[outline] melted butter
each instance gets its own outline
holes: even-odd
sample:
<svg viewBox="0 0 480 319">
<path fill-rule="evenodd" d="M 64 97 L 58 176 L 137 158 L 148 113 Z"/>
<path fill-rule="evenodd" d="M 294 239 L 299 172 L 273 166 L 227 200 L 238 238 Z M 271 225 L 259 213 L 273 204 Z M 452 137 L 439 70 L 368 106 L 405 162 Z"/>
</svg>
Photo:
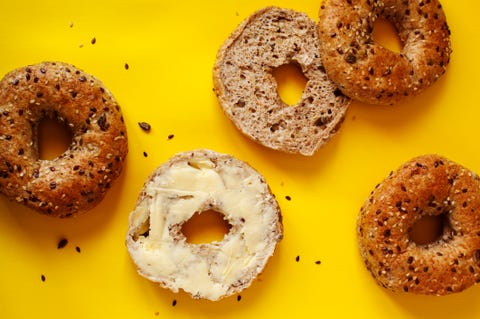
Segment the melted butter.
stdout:
<svg viewBox="0 0 480 319">
<path fill-rule="evenodd" d="M 261 268 L 272 253 L 276 243 L 267 239 L 276 226 L 278 216 L 274 208 L 265 210 L 266 205 L 262 202 L 264 194 L 269 191 L 259 175 L 235 166 L 223 166 L 221 170 L 217 171 L 214 164 L 208 160 L 175 163 L 170 169 L 145 186 L 148 195 L 131 215 L 131 223 L 139 225 L 148 221 L 150 225 L 148 236 L 140 236 L 135 243 L 135 249 L 129 249 L 133 259 L 147 278 L 165 283 L 175 291 L 177 286 L 194 295 L 213 300 L 225 295 L 230 287 Z M 185 238 L 179 235 L 172 236 L 170 230 L 171 226 L 181 224 L 197 213 L 205 210 L 212 205 L 223 213 L 237 232 L 227 234 L 222 241 L 199 245 L 186 243 Z"/>
</svg>

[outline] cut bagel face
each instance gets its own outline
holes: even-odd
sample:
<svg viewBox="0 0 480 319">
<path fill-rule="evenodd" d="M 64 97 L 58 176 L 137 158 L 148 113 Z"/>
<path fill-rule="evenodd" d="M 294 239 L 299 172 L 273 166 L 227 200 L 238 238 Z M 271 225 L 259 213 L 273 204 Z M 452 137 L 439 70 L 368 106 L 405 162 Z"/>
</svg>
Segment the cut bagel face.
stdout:
<svg viewBox="0 0 480 319">
<path fill-rule="evenodd" d="M 337 133 L 344 119 L 350 101 L 327 76 L 320 57 L 320 45 L 316 23 L 303 13 L 274 7 L 267 7 L 254 13 L 238 26 L 218 51 L 213 71 L 215 93 L 224 112 L 241 132 L 251 139 L 269 148 L 289 153 L 311 156 Z M 277 82 L 273 73 L 276 69 L 286 65 L 298 65 L 306 80 L 305 87 L 300 99 L 293 105 L 286 104 L 279 95 Z"/>
<path fill-rule="evenodd" d="M 177 293 L 181 289 L 196 298 L 215 300 L 234 294 L 248 287 L 264 267 L 283 235 L 279 206 L 270 191 L 263 177 L 247 164 L 228 155 L 219 154 L 208 150 L 197 150 L 178 154 L 154 171 L 142 189 L 137 205 L 130 215 L 127 239 L 127 248 L 141 275 Z M 195 244 L 189 243 L 181 231 L 182 225 L 195 215 L 212 209 L 224 215 L 230 226 L 229 230 L 222 240 L 209 243 Z"/>
</svg>

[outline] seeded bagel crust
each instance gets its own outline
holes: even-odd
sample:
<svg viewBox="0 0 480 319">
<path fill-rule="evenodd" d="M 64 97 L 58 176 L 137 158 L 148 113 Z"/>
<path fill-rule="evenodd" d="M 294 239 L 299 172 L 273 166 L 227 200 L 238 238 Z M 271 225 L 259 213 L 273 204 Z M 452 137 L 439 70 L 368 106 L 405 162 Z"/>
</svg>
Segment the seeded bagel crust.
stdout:
<svg viewBox="0 0 480 319">
<path fill-rule="evenodd" d="M 438 0 L 418 1 L 390 0 L 324 0 L 319 11 L 318 27 L 321 44 L 320 48 L 322 60 L 328 75 L 341 89 L 343 93 L 352 98 L 366 103 L 392 105 L 422 92 L 444 74 L 450 59 L 451 50 L 450 41 L 450 32 L 443 9 Z M 374 24 L 377 18 L 387 19 L 394 24 L 403 47 L 399 54 L 385 48 L 375 42 L 372 35 Z"/>
<path fill-rule="evenodd" d="M 344 118 L 350 99 L 344 96 L 338 88 L 328 79 L 321 61 L 318 34 L 316 25 L 306 14 L 276 7 L 266 7 L 254 13 L 239 25 L 219 49 L 213 71 L 214 89 L 219 102 L 225 113 L 242 133 L 257 142 L 267 147 L 284 152 L 306 155 L 312 155 L 337 132 Z M 277 91 L 277 83 L 272 73 L 275 68 L 293 63 L 298 64 L 307 80 L 306 86 L 301 98 L 293 107 L 283 102 Z"/>
<path fill-rule="evenodd" d="M 237 293 L 250 286 L 253 281 L 262 271 L 283 235 L 283 231 L 280 209 L 265 180 L 260 174 L 247 164 L 229 155 L 221 154 L 208 150 L 202 149 L 177 154 L 154 171 L 147 180 L 140 194 L 135 208 L 130 215 L 126 244 L 129 252 L 141 275 L 177 293 L 181 289 L 188 293 L 194 298 L 217 300 Z M 181 231 L 182 225 L 196 213 L 201 213 L 210 209 L 223 214 L 231 227 L 222 240 L 201 244 L 189 243 Z"/>
<path fill-rule="evenodd" d="M 480 281 L 480 178 L 474 173 L 458 164 L 438 155 L 425 155 L 413 159 L 404 164 L 375 188 L 361 209 L 357 226 L 360 250 L 366 266 L 379 285 L 396 292 L 405 292 L 429 295 L 443 295 L 460 292 Z M 442 236 L 431 243 L 417 244 L 409 235 L 414 224 L 424 216 L 441 216 L 445 219 Z"/>
<path fill-rule="evenodd" d="M 116 178 L 120 175 L 128 150 L 126 129 L 119 106 L 110 92 L 99 80 L 69 64 L 61 62 L 45 62 L 23 67 L 10 72 L 0 82 L 0 191 L 10 199 L 25 205 L 42 213 L 58 217 L 68 217 L 87 211 L 99 203 Z M 40 159 L 38 147 L 38 124 L 45 117 L 57 120 L 71 130 L 73 136 L 71 144 L 65 152 L 52 160 Z"/>
</svg>

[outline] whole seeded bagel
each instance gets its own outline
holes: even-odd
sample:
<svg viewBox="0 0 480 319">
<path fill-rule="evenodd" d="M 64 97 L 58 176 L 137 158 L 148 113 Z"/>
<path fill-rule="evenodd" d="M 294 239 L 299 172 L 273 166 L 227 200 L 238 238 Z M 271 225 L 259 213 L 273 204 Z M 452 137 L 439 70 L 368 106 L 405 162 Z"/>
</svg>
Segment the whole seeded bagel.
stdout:
<svg viewBox="0 0 480 319">
<path fill-rule="evenodd" d="M 319 11 L 318 27 L 321 44 L 321 57 L 328 75 L 341 89 L 343 93 L 352 98 L 369 104 L 393 104 L 418 94 L 435 82 L 444 73 L 449 62 L 451 52 L 450 39 L 450 32 L 442 6 L 437 0 L 406 1 L 402 0 L 324 0 Z M 375 42 L 372 35 L 375 21 L 380 17 L 389 20 L 396 28 L 403 47 L 399 54 L 385 48 Z"/>
<path fill-rule="evenodd" d="M 11 71 L 0 82 L 0 191 L 10 199 L 46 214 L 59 217 L 68 217 L 89 210 L 99 202 L 121 172 L 128 149 L 126 130 L 120 108 L 112 95 L 98 79 L 68 64 L 60 62 L 46 62 L 28 66 Z M 54 119 L 64 124 L 71 130 L 73 138 L 70 146 L 64 153 L 52 160 L 40 159 L 38 147 L 38 124 L 45 117 Z"/>
<path fill-rule="evenodd" d="M 264 146 L 289 153 L 311 155 L 329 140 L 338 130 L 344 118 L 350 99 L 344 96 L 334 83 L 328 79 L 320 58 L 320 46 L 316 24 L 306 14 L 276 7 L 266 7 L 254 13 L 241 23 L 219 49 L 213 71 L 215 93 L 225 113 L 242 133 Z M 291 64 L 298 64 L 307 80 L 301 99 L 293 106 L 287 105 L 280 97 L 277 91 L 277 83 L 272 73 L 277 67 Z"/>
<path fill-rule="evenodd" d="M 129 252 L 141 275 L 177 293 L 181 289 L 188 293 L 194 298 L 217 300 L 239 292 L 248 287 L 265 266 L 283 235 L 280 209 L 264 178 L 249 165 L 231 156 L 207 150 L 196 150 L 177 154 L 153 172 L 146 182 L 140 194 L 135 208 L 130 214 L 126 244 Z M 200 213 L 211 210 L 221 213 L 230 225 L 230 230 L 221 241 L 201 244 L 190 244 L 181 231 L 182 225 L 196 213 Z"/>
<path fill-rule="evenodd" d="M 358 235 L 361 254 L 368 270 L 380 285 L 394 291 L 431 295 L 444 295 L 461 291 L 480 281 L 480 178 L 474 173 L 458 164 L 438 155 L 425 155 L 413 159 L 404 164 L 376 187 L 362 208 L 358 220 Z M 412 239 L 410 233 L 414 224 L 425 216 L 442 216 L 444 220 L 443 225 L 443 232 L 438 239 L 428 243 L 418 244 Z"/>
</svg>

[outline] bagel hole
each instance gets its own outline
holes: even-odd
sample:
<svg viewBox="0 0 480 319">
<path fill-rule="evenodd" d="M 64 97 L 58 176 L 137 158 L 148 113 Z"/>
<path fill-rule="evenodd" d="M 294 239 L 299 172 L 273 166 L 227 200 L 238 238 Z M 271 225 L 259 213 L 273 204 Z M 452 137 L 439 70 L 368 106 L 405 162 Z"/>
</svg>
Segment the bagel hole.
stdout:
<svg viewBox="0 0 480 319">
<path fill-rule="evenodd" d="M 302 96 L 308 80 L 305 76 L 300 65 L 296 62 L 292 62 L 287 64 L 282 65 L 273 69 L 272 74 L 275 79 L 277 83 L 277 92 L 282 101 L 289 106 L 293 106 L 300 100 Z"/>
<path fill-rule="evenodd" d="M 209 210 L 198 213 L 196 213 L 182 225 L 181 230 L 182 234 L 186 237 L 186 242 L 193 244 L 205 244 L 223 240 L 224 236 L 231 230 L 231 226 L 225 218 L 223 214 L 214 210 Z"/>
<path fill-rule="evenodd" d="M 64 124 L 57 120 L 47 117 L 45 117 L 39 122 L 38 127 L 38 145 L 39 155 L 40 159 L 45 160 L 51 160 L 57 157 L 65 152 L 68 148 L 72 142 L 73 135 L 71 130 Z"/>
<path fill-rule="evenodd" d="M 446 214 L 440 214 L 438 215 L 426 215 L 422 217 L 417 221 L 413 225 L 409 231 L 410 239 L 418 245 L 427 245 L 436 242 L 442 238 L 446 228 L 448 227 L 448 223 Z"/>
<path fill-rule="evenodd" d="M 401 41 L 397 30 L 393 23 L 386 19 L 382 18 L 378 18 L 374 23 L 372 36 L 375 42 L 385 48 L 391 51 L 396 53 L 400 53 L 403 46 Z"/>
</svg>

